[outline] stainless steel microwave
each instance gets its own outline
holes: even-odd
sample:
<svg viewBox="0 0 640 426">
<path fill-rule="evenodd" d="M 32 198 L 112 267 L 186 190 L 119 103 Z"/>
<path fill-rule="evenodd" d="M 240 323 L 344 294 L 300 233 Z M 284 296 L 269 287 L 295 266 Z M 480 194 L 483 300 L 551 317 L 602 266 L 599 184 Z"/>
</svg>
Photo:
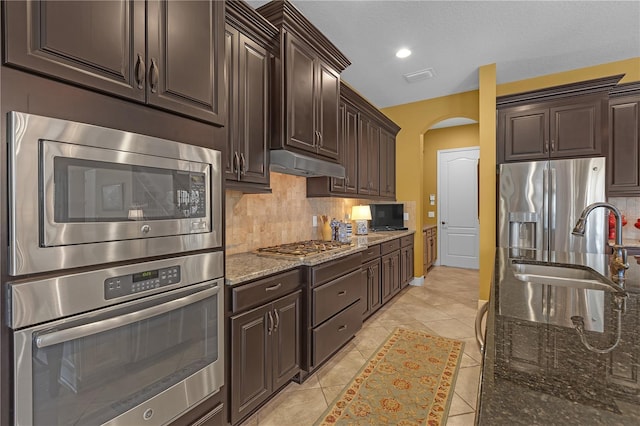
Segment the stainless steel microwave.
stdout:
<svg viewBox="0 0 640 426">
<path fill-rule="evenodd" d="M 222 247 L 221 152 L 210 149 L 118 130 L 11 111 L 8 118 L 9 141 L 10 275 L 19 275 L 199 250 Z"/>
</svg>

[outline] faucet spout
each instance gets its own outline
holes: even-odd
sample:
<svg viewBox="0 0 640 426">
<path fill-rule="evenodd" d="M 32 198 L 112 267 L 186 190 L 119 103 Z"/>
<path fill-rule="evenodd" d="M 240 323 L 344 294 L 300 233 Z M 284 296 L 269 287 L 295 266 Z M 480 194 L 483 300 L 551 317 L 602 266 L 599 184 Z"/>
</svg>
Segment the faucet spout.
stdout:
<svg viewBox="0 0 640 426">
<path fill-rule="evenodd" d="M 622 216 L 618 208 L 609 203 L 603 202 L 597 202 L 589 205 L 583 210 L 572 231 L 572 234 L 578 236 L 584 236 L 587 217 L 594 209 L 601 207 L 609 209 L 613 214 L 615 218 L 615 225 L 616 237 L 614 249 L 615 249 L 614 257 L 610 263 L 611 271 L 614 279 L 622 286 L 624 285 L 625 273 L 629 266 L 627 262 L 627 250 L 623 247 L 622 230 Z"/>
</svg>

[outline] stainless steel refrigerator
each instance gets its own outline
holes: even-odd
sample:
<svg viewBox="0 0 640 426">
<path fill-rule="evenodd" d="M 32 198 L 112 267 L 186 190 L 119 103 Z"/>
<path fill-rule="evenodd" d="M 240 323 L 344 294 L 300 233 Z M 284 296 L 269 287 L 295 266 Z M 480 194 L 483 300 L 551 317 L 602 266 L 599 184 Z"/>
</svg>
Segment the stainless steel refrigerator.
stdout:
<svg viewBox="0 0 640 426">
<path fill-rule="evenodd" d="M 571 232 L 583 209 L 592 202 L 605 201 L 605 157 L 579 159 L 556 160 L 503 164 L 499 168 L 498 242 L 500 247 L 510 247 L 514 249 L 528 249 L 588 253 L 605 253 L 607 233 L 607 209 L 595 209 L 588 218 L 584 237 L 573 236 Z"/>
</svg>

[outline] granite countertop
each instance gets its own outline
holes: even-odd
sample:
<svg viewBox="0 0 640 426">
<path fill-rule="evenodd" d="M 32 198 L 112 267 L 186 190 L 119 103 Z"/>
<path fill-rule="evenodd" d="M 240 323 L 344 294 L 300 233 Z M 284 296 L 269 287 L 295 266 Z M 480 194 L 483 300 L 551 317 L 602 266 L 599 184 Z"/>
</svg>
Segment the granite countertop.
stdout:
<svg viewBox="0 0 640 426">
<path fill-rule="evenodd" d="M 640 280 L 640 258 L 629 257 L 630 267 L 626 275 L 624 304 L 625 308 L 621 316 L 620 343 L 609 353 L 599 354 L 586 348 L 572 322 L 571 316 L 578 315 L 584 317 L 586 341 L 595 348 L 608 348 L 616 341 L 618 316 L 615 292 L 538 284 L 519 280 L 515 274 L 513 254 L 523 255 L 499 248 L 496 253 L 495 277 L 491 293 L 487 322 L 485 352 L 482 369 L 476 425 L 637 425 L 640 421 Z M 579 269 L 589 268 L 602 275 L 608 276 L 609 255 L 529 251 L 525 261 L 532 264 L 552 262 L 575 265 Z"/>
<path fill-rule="evenodd" d="M 231 286 L 302 266 L 313 266 L 358 252 L 364 251 L 367 247 L 395 239 L 414 234 L 413 230 L 405 231 L 382 231 L 370 233 L 364 236 L 354 236 L 351 240 L 351 246 L 297 259 L 293 259 L 269 255 L 261 255 L 251 252 L 229 255 L 225 257 L 225 284 Z"/>
</svg>

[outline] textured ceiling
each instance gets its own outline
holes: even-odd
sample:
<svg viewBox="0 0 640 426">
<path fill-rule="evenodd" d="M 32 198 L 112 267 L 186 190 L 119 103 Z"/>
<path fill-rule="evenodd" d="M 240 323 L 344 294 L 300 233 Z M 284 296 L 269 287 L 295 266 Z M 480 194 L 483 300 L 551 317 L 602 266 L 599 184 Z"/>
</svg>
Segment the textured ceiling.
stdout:
<svg viewBox="0 0 640 426">
<path fill-rule="evenodd" d="M 342 78 L 379 108 L 478 89 L 478 67 L 495 62 L 498 84 L 640 56 L 640 1 L 467 1 L 349 0 L 345 1 L 293 0 L 293 4 L 353 62 L 342 74 Z M 408 84 L 402 75 L 433 67 L 436 77 Z M 394 54 L 399 47 L 408 47 L 414 53 L 406 59 L 397 59 Z M 252 6 L 258 7 L 267 1 L 248 1 Z"/>
</svg>

